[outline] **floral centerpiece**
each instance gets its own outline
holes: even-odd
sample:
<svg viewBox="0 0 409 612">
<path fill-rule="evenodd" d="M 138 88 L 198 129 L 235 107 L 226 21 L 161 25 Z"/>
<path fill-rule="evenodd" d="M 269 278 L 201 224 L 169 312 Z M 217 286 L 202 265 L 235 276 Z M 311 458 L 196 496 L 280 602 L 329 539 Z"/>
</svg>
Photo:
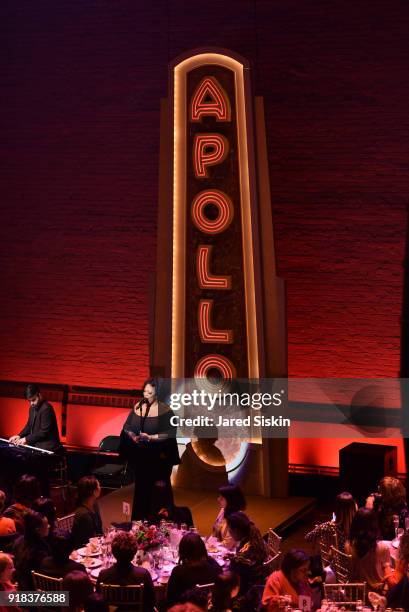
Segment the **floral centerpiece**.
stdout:
<svg viewBox="0 0 409 612">
<path fill-rule="evenodd" d="M 134 533 L 138 546 L 138 550 L 145 551 L 151 550 L 160 546 L 163 542 L 163 533 L 154 525 L 147 527 L 140 525 Z"/>
</svg>

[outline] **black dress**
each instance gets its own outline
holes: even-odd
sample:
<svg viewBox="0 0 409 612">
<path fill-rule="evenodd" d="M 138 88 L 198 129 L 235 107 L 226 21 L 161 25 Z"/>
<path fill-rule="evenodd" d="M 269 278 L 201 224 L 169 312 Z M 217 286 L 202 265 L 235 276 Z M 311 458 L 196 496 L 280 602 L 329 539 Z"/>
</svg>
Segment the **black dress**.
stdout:
<svg viewBox="0 0 409 612">
<path fill-rule="evenodd" d="M 135 474 L 135 484 L 132 514 L 132 520 L 147 519 L 158 512 L 161 508 L 173 503 L 173 497 L 170 479 L 173 465 L 180 463 L 176 439 L 176 427 L 171 425 L 170 420 L 174 413 L 164 404 L 158 401 L 158 416 L 143 416 L 132 409 L 129 414 L 121 433 L 120 454 L 127 459 Z M 142 432 L 152 436 L 157 435 L 159 437 L 134 443 L 127 433 L 127 430 L 139 436 Z"/>
</svg>

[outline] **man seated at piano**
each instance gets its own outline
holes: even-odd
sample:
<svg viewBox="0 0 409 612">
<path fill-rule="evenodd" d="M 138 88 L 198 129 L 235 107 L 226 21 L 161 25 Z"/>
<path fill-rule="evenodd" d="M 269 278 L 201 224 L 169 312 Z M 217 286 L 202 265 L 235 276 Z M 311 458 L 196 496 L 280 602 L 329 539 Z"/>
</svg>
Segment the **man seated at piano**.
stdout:
<svg viewBox="0 0 409 612">
<path fill-rule="evenodd" d="M 62 450 L 59 435 L 56 417 L 53 406 L 42 398 L 39 387 L 35 384 L 29 384 L 26 389 L 25 395 L 30 404 L 27 423 L 18 435 L 14 435 L 9 438 L 9 442 L 18 445 L 27 445 L 54 452 L 58 452 Z"/>
</svg>

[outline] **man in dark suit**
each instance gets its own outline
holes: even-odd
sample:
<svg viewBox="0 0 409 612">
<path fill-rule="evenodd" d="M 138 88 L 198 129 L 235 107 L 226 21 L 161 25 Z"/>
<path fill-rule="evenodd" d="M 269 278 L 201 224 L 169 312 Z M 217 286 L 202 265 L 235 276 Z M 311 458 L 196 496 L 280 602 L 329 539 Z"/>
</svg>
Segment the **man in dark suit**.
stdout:
<svg viewBox="0 0 409 612">
<path fill-rule="evenodd" d="M 138 549 L 138 544 L 133 534 L 126 532 L 119 532 L 112 542 L 112 553 L 117 562 L 114 565 L 101 571 L 97 580 L 96 590 L 100 592 L 100 585 L 101 583 L 125 586 L 142 584 L 144 588 L 143 593 L 143 608 L 144 612 L 151 612 L 154 607 L 154 589 L 152 579 L 149 572 L 144 567 L 137 567 L 132 564 L 132 560 Z M 120 610 L 133 609 L 128 606 L 120 606 Z"/>
<path fill-rule="evenodd" d="M 8 442 L 18 445 L 28 445 L 47 450 L 54 451 L 59 451 L 61 446 L 56 418 L 53 407 L 46 401 L 42 398 L 39 387 L 34 384 L 28 384 L 26 391 L 26 397 L 30 404 L 28 420 L 26 424 L 20 433 L 11 437 Z"/>
</svg>

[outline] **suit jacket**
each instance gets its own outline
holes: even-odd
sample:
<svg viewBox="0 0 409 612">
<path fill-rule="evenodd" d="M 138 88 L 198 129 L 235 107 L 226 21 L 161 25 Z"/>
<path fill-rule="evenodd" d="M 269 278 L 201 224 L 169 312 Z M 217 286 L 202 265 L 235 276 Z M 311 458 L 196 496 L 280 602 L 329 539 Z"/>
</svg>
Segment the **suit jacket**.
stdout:
<svg viewBox="0 0 409 612">
<path fill-rule="evenodd" d="M 152 579 L 149 572 L 145 568 L 133 566 L 131 563 L 124 566 L 115 563 L 114 565 L 101 571 L 97 580 L 96 590 L 100 592 L 100 583 L 121 585 L 125 586 L 143 583 L 144 587 L 143 600 L 143 608 L 144 612 L 152 612 L 154 605 L 154 589 Z M 121 605 L 119 609 L 123 609 Z"/>
<path fill-rule="evenodd" d="M 42 400 L 38 406 L 30 406 L 28 421 L 19 435 L 26 438 L 27 444 L 47 450 L 55 451 L 61 447 L 56 417 L 53 407 L 46 401 Z"/>
<path fill-rule="evenodd" d="M 101 518 L 97 504 L 95 504 L 93 512 L 83 505 L 78 507 L 75 511 L 73 526 L 71 532 L 72 543 L 74 548 L 78 548 L 86 545 L 91 537 L 102 535 L 103 531 Z"/>
</svg>

